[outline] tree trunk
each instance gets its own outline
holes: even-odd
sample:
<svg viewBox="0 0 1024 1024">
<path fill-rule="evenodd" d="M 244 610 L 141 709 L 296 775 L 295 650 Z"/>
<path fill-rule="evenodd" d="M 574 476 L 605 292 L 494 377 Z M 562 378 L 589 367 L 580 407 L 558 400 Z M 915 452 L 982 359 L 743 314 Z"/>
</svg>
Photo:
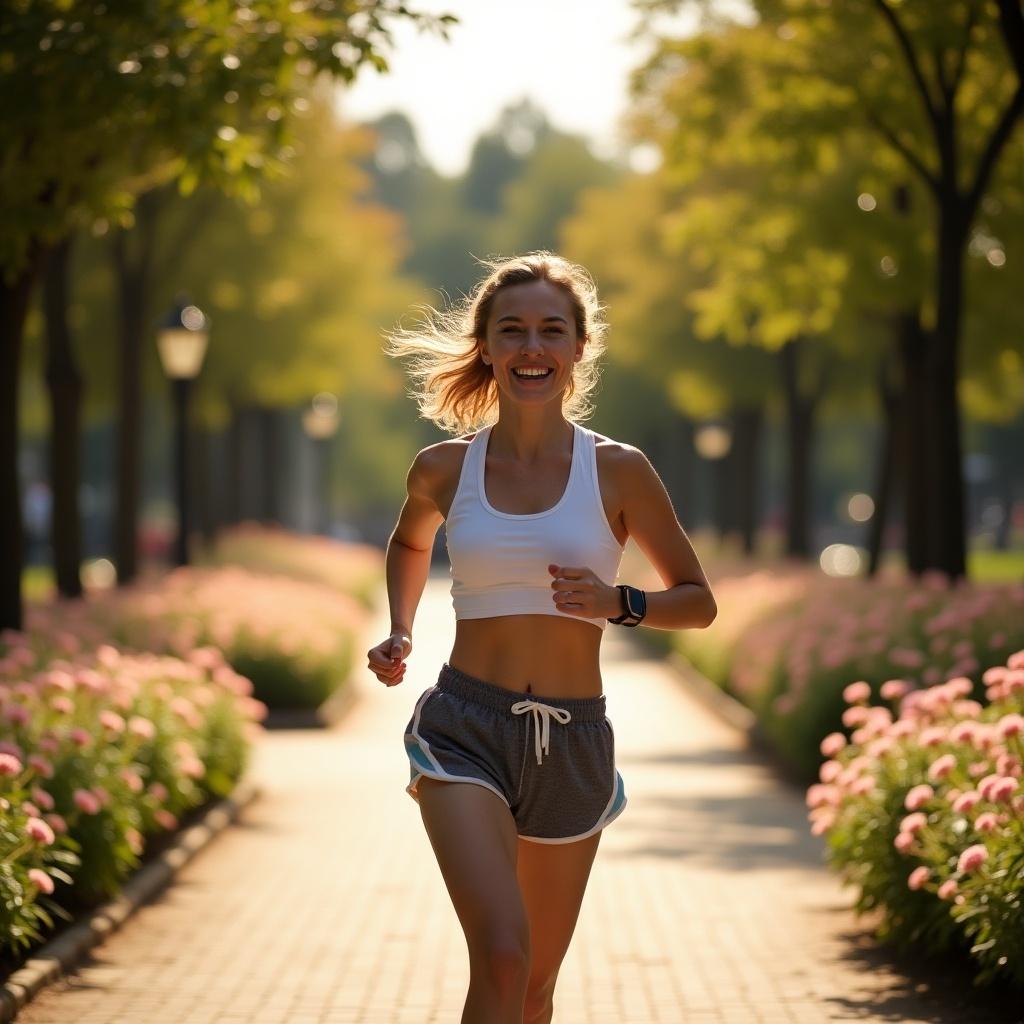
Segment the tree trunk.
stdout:
<svg viewBox="0 0 1024 1024">
<path fill-rule="evenodd" d="M 928 352 L 929 373 L 927 398 L 933 431 L 927 447 L 929 476 L 929 504 L 937 526 L 929 535 L 928 567 L 940 570 L 954 580 L 966 574 L 965 496 L 962 465 L 962 443 L 957 385 L 959 378 L 958 353 L 962 311 L 963 285 L 963 257 L 966 241 L 966 228 L 957 196 L 952 193 L 941 200 L 937 272 L 937 307 L 935 331 Z"/>
<path fill-rule="evenodd" d="M 786 485 L 786 555 L 806 560 L 811 554 L 810 522 L 811 472 L 814 419 L 816 399 L 806 397 L 802 392 L 800 384 L 800 364 L 805 342 L 795 340 L 784 345 L 780 352 L 783 386 L 786 403 L 786 442 L 788 458 L 788 471 Z"/>
<path fill-rule="evenodd" d="M 22 345 L 25 322 L 33 287 L 40 272 L 42 249 L 36 242 L 30 246 L 25 267 L 11 280 L 0 272 L 0 629 L 20 630 L 24 622 L 21 595 L 21 580 L 24 558 L 24 544 L 21 495 L 18 468 L 18 390 L 20 379 Z"/>
<path fill-rule="evenodd" d="M 910 574 L 918 576 L 929 566 L 929 552 L 936 547 L 931 533 L 937 528 L 934 510 L 929 508 L 929 446 L 934 432 L 930 421 L 931 409 L 928 401 L 930 368 L 927 357 L 929 339 L 916 312 L 903 314 L 898 319 L 899 330 L 898 343 L 902 369 L 901 420 L 901 435 L 903 443 L 904 499 L 904 541 L 907 569 Z"/>
<path fill-rule="evenodd" d="M 900 419 L 901 397 L 898 385 L 894 381 L 893 365 L 894 354 L 892 349 L 884 354 L 879 367 L 878 382 L 879 403 L 881 407 L 883 428 L 878 458 L 874 491 L 874 511 L 868 527 L 868 563 L 866 575 L 872 579 L 878 572 L 883 551 L 886 526 L 889 516 L 898 465 L 906 465 L 906 460 L 902 457 L 904 450 Z M 915 323 L 917 318 L 916 313 L 905 315 L 914 317 Z"/>
<path fill-rule="evenodd" d="M 51 408 L 50 451 L 50 481 L 53 497 L 51 537 L 57 591 L 62 597 L 76 598 L 82 595 L 80 572 L 82 545 L 79 494 L 81 470 L 81 421 L 82 379 L 76 363 L 67 315 L 69 303 L 69 274 L 74 235 L 70 232 L 48 255 L 43 285 L 46 342 L 46 376 Z"/>
<path fill-rule="evenodd" d="M 757 531 L 760 521 L 760 484 L 759 477 L 761 444 L 763 433 L 763 411 L 761 407 L 747 407 L 736 410 L 734 414 L 734 440 L 733 444 L 737 525 L 744 553 L 749 556 L 755 554 L 757 543 Z"/>
<path fill-rule="evenodd" d="M 265 524 L 280 525 L 282 521 L 281 506 L 281 474 L 284 468 L 280 457 L 281 441 L 280 416 L 277 409 L 265 407 L 258 410 L 258 421 L 262 442 L 260 449 L 261 455 L 260 468 L 262 505 L 260 517 Z"/>
<path fill-rule="evenodd" d="M 226 502 L 226 523 L 231 526 L 237 526 L 244 518 L 243 494 L 244 474 L 244 435 L 243 410 L 238 405 L 232 405 L 231 417 L 228 430 L 227 449 L 228 466 Z"/>
<path fill-rule="evenodd" d="M 118 585 L 125 585 L 135 578 L 138 570 L 137 543 L 141 485 L 142 415 L 142 355 L 150 320 L 151 267 L 154 254 L 155 234 L 161 199 L 155 190 L 139 197 L 136 204 L 136 228 L 131 232 L 117 230 L 112 237 L 112 251 L 118 299 L 119 380 L 118 407 L 117 480 L 114 548 Z"/>
</svg>

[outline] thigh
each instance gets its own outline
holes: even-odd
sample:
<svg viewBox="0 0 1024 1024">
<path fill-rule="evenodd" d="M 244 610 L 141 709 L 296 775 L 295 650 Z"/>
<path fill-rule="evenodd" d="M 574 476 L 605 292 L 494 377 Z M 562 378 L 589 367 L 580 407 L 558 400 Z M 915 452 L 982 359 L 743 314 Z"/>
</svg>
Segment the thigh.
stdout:
<svg viewBox="0 0 1024 1024">
<path fill-rule="evenodd" d="M 516 875 L 517 843 L 516 827 L 510 811 L 503 801 L 488 789 L 474 784 L 446 782 L 422 778 L 419 787 L 419 804 L 424 824 L 458 917 L 466 934 L 471 953 L 481 945 L 515 942 L 527 949 L 529 940 L 528 925 Z"/>
<path fill-rule="evenodd" d="M 573 934 L 601 834 L 597 833 L 577 842 L 552 844 L 519 840 L 517 875 L 529 922 L 531 938 L 531 975 L 541 984 L 554 980 Z"/>
</svg>

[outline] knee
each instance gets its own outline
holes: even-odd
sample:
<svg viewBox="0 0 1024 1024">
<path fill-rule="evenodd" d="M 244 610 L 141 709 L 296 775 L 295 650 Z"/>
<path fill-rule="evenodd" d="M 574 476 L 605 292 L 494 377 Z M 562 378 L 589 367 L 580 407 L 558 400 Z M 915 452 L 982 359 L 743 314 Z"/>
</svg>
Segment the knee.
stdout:
<svg viewBox="0 0 1024 1024">
<path fill-rule="evenodd" d="M 557 972 L 538 974 L 535 969 L 530 975 L 527 988 L 524 1011 L 524 1024 L 546 1024 L 550 1022 L 553 1010 L 553 995 Z"/>
<path fill-rule="evenodd" d="M 513 933 L 507 933 L 490 936 L 471 951 L 471 964 L 474 971 L 496 992 L 509 995 L 518 993 L 521 999 L 529 978 L 530 958 L 528 937 Z"/>
</svg>

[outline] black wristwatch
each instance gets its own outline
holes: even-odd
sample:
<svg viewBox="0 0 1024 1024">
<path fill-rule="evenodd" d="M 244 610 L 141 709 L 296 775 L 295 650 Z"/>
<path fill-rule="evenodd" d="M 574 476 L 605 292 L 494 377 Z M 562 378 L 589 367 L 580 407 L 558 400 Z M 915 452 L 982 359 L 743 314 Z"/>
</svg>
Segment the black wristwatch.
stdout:
<svg viewBox="0 0 1024 1024">
<path fill-rule="evenodd" d="M 629 626 L 636 626 L 642 621 L 646 614 L 646 596 L 644 591 L 628 585 L 620 584 L 616 587 L 621 593 L 623 608 L 623 613 L 617 617 L 607 619 L 611 623 Z"/>
</svg>

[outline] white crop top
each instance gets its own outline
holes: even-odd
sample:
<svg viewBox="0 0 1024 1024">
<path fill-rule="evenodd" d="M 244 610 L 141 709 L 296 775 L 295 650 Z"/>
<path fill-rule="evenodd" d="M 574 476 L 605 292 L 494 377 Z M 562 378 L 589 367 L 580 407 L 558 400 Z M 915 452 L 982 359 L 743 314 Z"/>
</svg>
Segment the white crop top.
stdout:
<svg viewBox="0 0 1024 1024">
<path fill-rule="evenodd" d="M 598 483 L 595 434 L 575 422 L 571 468 L 567 485 L 557 504 L 545 511 L 529 514 L 511 514 L 494 509 L 487 500 L 484 484 L 485 458 L 491 425 L 478 431 L 468 445 L 455 495 L 446 522 L 446 540 L 452 575 L 451 592 L 456 619 L 490 617 L 515 614 L 544 614 L 579 619 L 604 629 L 608 625 L 605 618 L 586 618 L 561 611 L 554 605 L 550 562 L 562 566 L 587 566 L 609 586 L 616 582 L 623 551 L 605 515 Z"/>
</svg>

